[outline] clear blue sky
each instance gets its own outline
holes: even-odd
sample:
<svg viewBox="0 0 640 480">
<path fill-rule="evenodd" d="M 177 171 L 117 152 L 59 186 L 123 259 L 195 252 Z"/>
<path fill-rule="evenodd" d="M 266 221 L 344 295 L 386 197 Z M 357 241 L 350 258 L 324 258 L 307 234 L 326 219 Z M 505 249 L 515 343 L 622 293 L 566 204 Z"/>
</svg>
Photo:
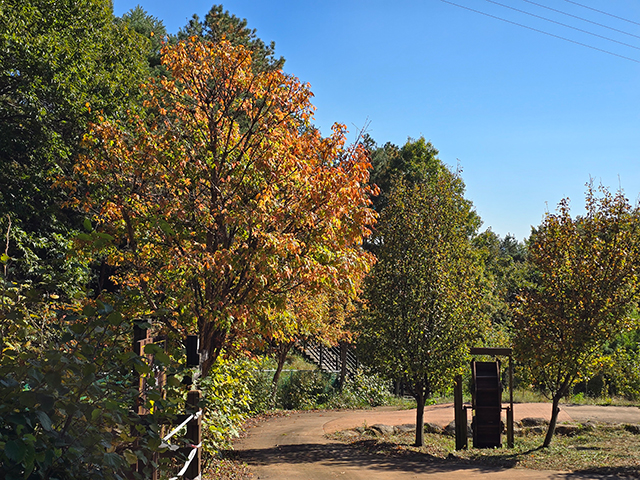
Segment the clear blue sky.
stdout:
<svg viewBox="0 0 640 480">
<path fill-rule="evenodd" d="M 369 123 L 368 131 L 380 145 L 388 141 L 401 145 L 410 137 L 425 136 L 440 152 L 440 159 L 452 166 L 461 165 L 468 195 L 487 227 L 504 237 L 509 232 L 521 241 L 563 197 L 570 197 L 574 214 L 583 211 L 585 184 L 591 177 L 614 190 L 621 186 L 633 202 L 640 192 L 640 2 L 636 0 L 535 0 L 504 0 L 500 3 L 630 45 L 616 43 L 512 10 L 485 0 L 451 0 L 460 7 L 437 0 L 360 1 L 344 0 L 234 0 L 223 3 L 225 9 L 246 20 L 264 42 L 276 41 L 276 55 L 286 57 L 285 70 L 311 85 L 317 110 L 315 123 L 327 134 L 333 122 L 345 123 L 352 132 Z M 115 15 L 120 15 L 139 4 L 149 13 L 162 20 L 170 33 L 176 33 L 195 12 L 203 18 L 213 3 L 194 0 L 113 0 Z M 475 10 L 636 60 L 631 61 L 468 10 Z M 540 5 L 606 25 L 609 29 L 544 8 Z M 599 13 L 584 6 L 611 14 Z"/>
</svg>

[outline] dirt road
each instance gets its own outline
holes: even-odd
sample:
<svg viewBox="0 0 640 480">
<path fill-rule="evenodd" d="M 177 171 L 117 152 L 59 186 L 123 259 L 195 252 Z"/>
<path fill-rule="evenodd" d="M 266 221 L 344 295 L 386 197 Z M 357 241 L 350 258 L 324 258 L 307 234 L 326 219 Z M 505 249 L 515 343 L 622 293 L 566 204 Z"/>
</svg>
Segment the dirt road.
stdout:
<svg viewBox="0 0 640 480">
<path fill-rule="evenodd" d="M 289 480 L 325 480 L 334 479 L 355 480 L 456 479 L 566 479 L 607 478 L 594 476 L 578 476 L 568 472 L 538 471 L 514 468 L 510 469 L 492 469 L 481 467 L 461 466 L 454 461 L 440 460 L 426 463 L 423 456 L 394 458 L 364 453 L 354 447 L 325 438 L 325 434 L 366 424 L 371 425 L 378 423 L 396 425 L 415 422 L 415 410 L 397 411 L 386 407 L 367 411 L 340 411 L 296 413 L 289 416 L 271 419 L 250 430 L 246 438 L 238 440 L 235 444 L 238 459 L 248 463 L 256 479 Z M 608 421 L 612 423 L 640 423 L 640 409 L 629 407 L 597 407 L 570 406 L 562 408 L 560 421 Z M 425 421 L 446 426 L 453 418 L 453 408 L 449 405 L 428 406 L 425 412 Z M 518 404 L 514 409 L 516 420 L 525 417 L 550 417 L 550 404 Z"/>
</svg>

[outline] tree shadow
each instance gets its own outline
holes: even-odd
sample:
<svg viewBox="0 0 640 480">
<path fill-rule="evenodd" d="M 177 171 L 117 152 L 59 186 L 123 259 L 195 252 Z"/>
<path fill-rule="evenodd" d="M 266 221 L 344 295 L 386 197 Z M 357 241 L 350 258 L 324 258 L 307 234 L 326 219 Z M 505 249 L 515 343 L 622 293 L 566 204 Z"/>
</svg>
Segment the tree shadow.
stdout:
<svg viewBox="0 0 640 480">
<path fill-rule="evenodd" d="M 583 479 L 592 479 L 595 475 L 599 479 L 605 480 L 610 479 L 636 479 L 640 478 L 640 466 L 626 466 L 624 467 L 609 467 L 591 468 L 562 474 L 559 478 L 570 480 Z"/>
<path fill-rule="evenodd" d="M 230 450 L 224 452 L 225 457 L 255 466 L 265 466 L 283 464 L 307 464 L 319 462 L 337 468 L 366 468 L 389 472 L 424 473 L 434 473 L 465 469 L 483 473 L 511 469 L 518 463 L 514 455 L 508 455 L 496 464 L 487 464 L 479 461 L 467 460 L 450 454 L 446 459 L 425 453 L 399 449 L 397 444 L 388 442 L 378 442 L 374 440 L 363 440 L 350 444 L 343 443 L 283 445 L 264 449 Z"/>
<path fill-rule="evenodd" d="M 520 451 L 503 448 L 485 455 L 475 449 L 462 455 L 451 453 L 445 458 L 441 455 L 410 449 L 408 444 L 385 441 L 380 438 L 361 438 L 350 443 L 336 442 L 324 443 L 320 442 L 305 444 L 279 445 L 272 447 L 241 450 L 228 450 L 223 453 L 225 457 L 257 467 L 265 467 L 283 465 L 310 465 L 316 463 L 336 469 L 368 469 L 383 472 L 391 477 L 394 473 L 427 474 L 446 473 L 450 472 L 454 475 L 469 476 L 486 473 L 507 472 L 517 467 L 523 458 L 545 449 L 541 445 Z M 560 472 L 544 477 L 560 480 L 632 478 L 640 478 L 640 467 L 608 467 L 586 469 L 570 472 Z M 596 448 L 583 447 L 584 451 Z"/>
</svg>

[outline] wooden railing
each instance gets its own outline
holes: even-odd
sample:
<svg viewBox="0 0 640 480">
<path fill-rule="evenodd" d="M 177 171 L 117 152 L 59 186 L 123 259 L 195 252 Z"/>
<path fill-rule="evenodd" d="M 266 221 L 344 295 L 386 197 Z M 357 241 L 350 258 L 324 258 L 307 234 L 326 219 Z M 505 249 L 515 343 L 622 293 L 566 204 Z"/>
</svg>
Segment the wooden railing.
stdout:
<svg viewBox="0 0 640 480">
<path fill-rule="evenodd" d="M 298 351 L 309 361 L 317 365 L 323 371 L 329 373 L 341 373 L 343 366 L 343 361 L 345 366 L 347 375 L 354 375 L 358 367 L 358 361 L 356 355 L 352 349 L 346 344 L 328 347 L 320 343 L 310 342 L 302 342 L 297 345 Z"/>
</svg>

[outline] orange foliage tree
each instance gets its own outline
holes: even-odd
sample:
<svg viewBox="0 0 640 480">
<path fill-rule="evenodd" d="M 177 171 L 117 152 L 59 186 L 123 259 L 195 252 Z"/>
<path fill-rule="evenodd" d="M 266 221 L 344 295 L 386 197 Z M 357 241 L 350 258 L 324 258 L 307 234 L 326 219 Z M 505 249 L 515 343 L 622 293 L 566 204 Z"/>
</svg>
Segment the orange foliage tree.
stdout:
<svg viewBox="0 0 640 480">
<path fill-rule="evenodd" d="M 323 291 L 309 292 L 301 288 L 286 299 L 286 308 L 269 309 L 264 311 L 260 328 L 260 335 L 256 340 L 263 350 L 272 353 L 277 360 L 277 364 L 272 381 L 272 400 L 276 397 L 278 382 L 288 355 L 295 344 L 300 341 L 314 341 L 331 345 L 351 341 L 351 334 L 348 324 L 349 316 L 355 311 L 354 298 L 348 287 L 341 286 L 331 291 Z M 364 278 L 356 278 L 357 284 L 361 282 Z M 344 377 L 339 381 L 344 384 Z"/>
<path fill-rule="evenodd" d="M 118 122 L 105 121 L 95 126 L 86 140 L 93 152 L 80 160 L 76 170 L 91 188 L 81 205 L 96 219 L 98 231 L 114 239 L 108 251 L 109 260 L 116 268 L 115 281 L 138 302 L 136 312 L 141 317 L 155 317 L 177 332 L 198 330 L 205 374 L 221 351 L 259 334 L 264 310 L 283 309 L 294 291 L 325 292 L 338 288 L 355 297 L 360 281 L 374 260 L 360 246 L 376 216 L 369 206 L 369 162 L 362 146 L 345 147 L 345 126 L 334 125 L 332 135 L 324 139 L 311 124 L 313 109 L 309 87 L 279 70 L 253 72 L 251 51 L 224 41 L 213 43 L 193 39 L 163 49 L 163 62 L 169 72 L 168 77 L 147 85 L 146 113 Z"/>
</svg>

